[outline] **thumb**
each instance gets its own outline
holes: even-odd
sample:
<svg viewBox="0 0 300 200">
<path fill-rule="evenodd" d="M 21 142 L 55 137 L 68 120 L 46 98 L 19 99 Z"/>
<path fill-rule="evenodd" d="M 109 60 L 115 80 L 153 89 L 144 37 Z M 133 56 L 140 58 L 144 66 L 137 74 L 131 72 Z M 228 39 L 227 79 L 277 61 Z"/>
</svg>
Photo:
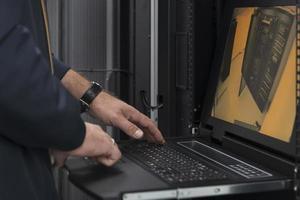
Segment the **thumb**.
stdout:
<svg viewBox="0 0 300 200">
<path fill-rule="evenodd" d="M 142 130 L 140 129 L 134 124 L 125 118 L 123 117 L 122 117 L 113 124 L 123 131 L 128 135 L 133 138 L 138 139 L 139 139 L 143 138 L 144 134 Z"/>
</svg>

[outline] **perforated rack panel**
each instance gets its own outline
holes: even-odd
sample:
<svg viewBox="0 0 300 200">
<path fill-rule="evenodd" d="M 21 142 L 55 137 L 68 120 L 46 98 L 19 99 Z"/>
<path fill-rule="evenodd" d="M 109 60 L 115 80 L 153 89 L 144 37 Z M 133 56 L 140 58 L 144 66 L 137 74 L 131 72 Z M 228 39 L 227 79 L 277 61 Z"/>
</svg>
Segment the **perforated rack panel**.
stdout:
<svg viewBox="0 0 300 200">
<path fill-rule="evenodd" d="M 176 60 L 175 64 L 176 68 L 176 107 L 177 111 L 176 126 L 176 130 L 181 134 L 189 134 L 193 126 L 193 118 L 194 96 L 193 88 L 194 88 L 193 78 L 194 70 L 194 52 L 193 48 L 194 32 L 194 0 L 181 1 L 183 0 L 176 0 L 176 28 L 175 35 L 176 55 L 175 53 Z"/>
</svg>

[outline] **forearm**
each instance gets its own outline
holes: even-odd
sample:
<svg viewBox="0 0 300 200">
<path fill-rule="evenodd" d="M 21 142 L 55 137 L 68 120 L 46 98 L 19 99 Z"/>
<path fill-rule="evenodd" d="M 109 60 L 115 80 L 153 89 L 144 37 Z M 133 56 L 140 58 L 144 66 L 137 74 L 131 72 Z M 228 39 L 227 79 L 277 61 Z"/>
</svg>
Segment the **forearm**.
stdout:
<svg viewBox="0 0 300 200">
<path fill-rule="evenodd" d="M 61 81 L 64 86 L 76 99 L 80 99 L 87 90 L 91 85 L 90 81 L 89 81 L 82 76 L 78 73 L 71 69 L 71 70 L 68 71 L 62 79 Z"/>
<path fill-rule="evenodd" d="M 72 96 L 79 100 L 84 94 L 91 86 L 91 82 L 75 71 L 71 69 L 65 74 L 61 81 L 63 85 L 68 91 L 68 92 L 72 94 Z M 110 95 L 103 91 L 96 97 L 90 105 L 89 109 L 89 113 L 93 115 L 97 115 L 97 105 L 99 105 L 104 102 L 109 98 L 111 97 Z M 101 116 L 98 116 L 99 119 L 101 119 Z"/>
</svg>

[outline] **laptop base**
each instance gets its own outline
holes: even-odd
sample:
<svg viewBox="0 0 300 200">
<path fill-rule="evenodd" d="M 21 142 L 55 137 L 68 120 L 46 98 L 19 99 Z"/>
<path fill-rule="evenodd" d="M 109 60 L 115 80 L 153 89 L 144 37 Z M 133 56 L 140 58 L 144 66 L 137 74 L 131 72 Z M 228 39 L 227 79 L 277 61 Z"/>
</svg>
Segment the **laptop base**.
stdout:
<svg viewBox="0 0 300 200">
<path fill-rule="evenodd" d="M 272 177 L 258 179 L 254 180 L 242 179 L 218 181 L 208 183 L 204 182 L 200 182 L 196 184 L 172 186 L 153 174 L 140 164 L 136 163 L 129 157 L 123 154 L 122 160 L 113 167 L 109 168 L 99 165 L 90 160 L 74 159 L 67 161 L 67 169 L 70 173 L 69 178 L 71 182 L 82 190 L 95 197 L 98 199 L 117 199 L 132 200 L 155 199 L 175 199 L 204 198 L 223 196 L 268 192 L 272 193 L 277 191 L 291 191 L 292 185 L 292 181 L 282 175 L 282 177 L 276 174 Z M 189 139 L 180 139 L 175 142 L 181 141 L 184 142 Z"/>
</svg>

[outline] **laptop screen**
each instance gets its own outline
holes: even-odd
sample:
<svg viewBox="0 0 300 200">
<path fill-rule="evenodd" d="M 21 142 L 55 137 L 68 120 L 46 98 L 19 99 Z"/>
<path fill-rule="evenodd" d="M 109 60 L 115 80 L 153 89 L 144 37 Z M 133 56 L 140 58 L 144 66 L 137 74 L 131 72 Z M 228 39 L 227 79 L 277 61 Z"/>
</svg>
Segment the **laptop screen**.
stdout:
<svg viewBox="0 0 300 200">
<path fill-rule="evenodd" d="M 251 7 L 235 8 L 228 33 L 223 59 L 213 106 L 211 116 L 238 126 L 246 128 L 275 139 L 285 142 L 290 142 L 293 130 L 296 113 L 296 48 L 295 35 L 296 31 L 295 20 L 296 6 L 277 6 L 275 7 Z"/>
</svg>

